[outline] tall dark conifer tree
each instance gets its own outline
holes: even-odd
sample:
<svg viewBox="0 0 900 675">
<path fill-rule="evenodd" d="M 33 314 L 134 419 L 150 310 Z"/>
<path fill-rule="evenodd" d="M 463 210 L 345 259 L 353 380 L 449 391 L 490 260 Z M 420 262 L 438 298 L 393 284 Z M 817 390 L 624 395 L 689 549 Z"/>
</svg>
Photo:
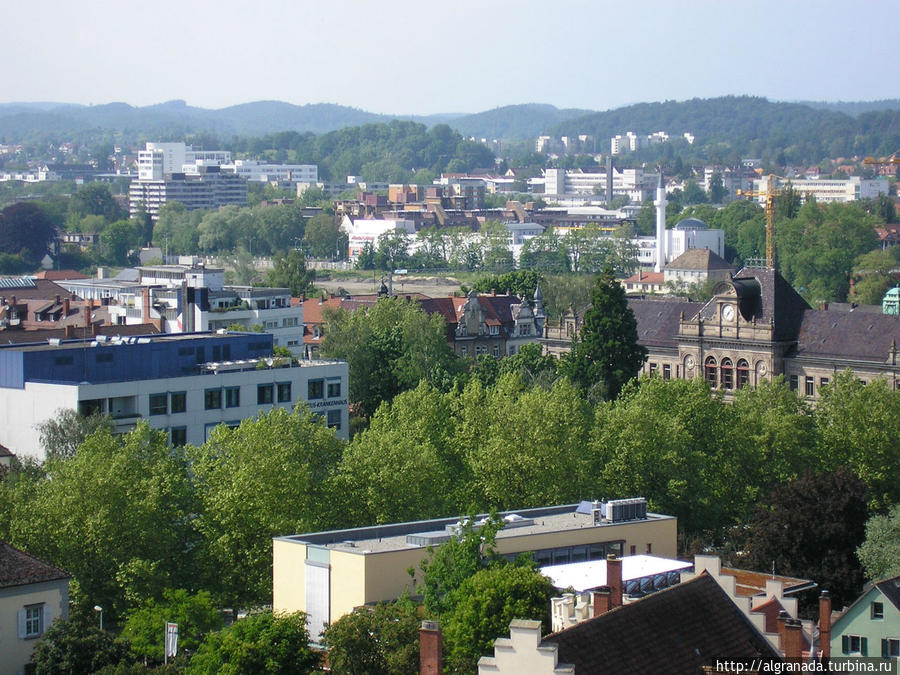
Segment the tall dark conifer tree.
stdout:
<svg viewBox="0 0 900 675">
<path fill-rule="evenodd" d="M 638 343 L 637 323 L 632 311 L 628 306 L 624 289 L 614 276 L 608 266 L 597 279 L 591 293 L 591 306 L 585 313 L 580 332 L 569 353 L 561 365 L 565 374 L 586 392 L 610 400 L 617 397 L 625 383 L 637 375 L 648 351 Z"/>
</svg>

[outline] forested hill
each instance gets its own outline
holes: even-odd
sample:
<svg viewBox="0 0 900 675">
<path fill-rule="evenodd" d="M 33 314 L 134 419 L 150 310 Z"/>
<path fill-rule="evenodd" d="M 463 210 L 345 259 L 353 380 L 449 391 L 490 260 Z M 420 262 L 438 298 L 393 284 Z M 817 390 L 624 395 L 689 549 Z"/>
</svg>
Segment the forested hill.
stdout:
<svg viewBox="0 0 900 675">
<path fill-rule="evenodd" d="M 387 122 L 393 119 L 413 121 L 431 126 L 447 122 L 465 136 L 521 140 L 533 138 L 558 122 L 591 113 L 587 110 L 573 109 L 561 110 L 551 105 L 533 104 L 512 105 L 474 114 L 446 113 L 427 116 L 374 114 L 360 109 L 332 104 L 312 104 L 300 106 L 278 101 L 258 101 L 215 110 L 189 106 L 183 101 L 177 100 L 145 107 L 135 107 L 122 103 L 87 106 L 46 103 L 24 103 L 0 104 L 0 139 L 12 142 L 49 134 L 81 139 L 87 135 L 114 132 L 124 141 L 145 138 L 174 138 L 194 134 L 219 136 L 260 136 L 285 131 L 322 134 L 348 127 Z"/>
<path fill-rule="evenodd" d="M 88 106 L 46 103 L 22 103 L 0 104 L 0 142 L 72 141 L 90 143 L 99 141 L 125 143 L 147 140 L 174 140 L 200 136 L 221 142 L 234 137 L 260 137 L 284 132 L 326 134 L 340 129 L 399 120 L 412 121 L 432 127 L 440 123 L 448 124 L 463 135 L 511 140 L 531 139 L 539 135 L 594 135 L 598 152 L 607 150 L 610 137 L 630 131 L 642 134 L 665 130 L 674 142 L 655 147 L 632 159 L 653 162 L 655 154 L 676 152 L 688 159 L 736 162 L 741 157 L 775 158 L 782 152 L 787 163 L 816 162 L 826 157 L 890 154 L 900 149 L 900 109 L 889 102 L 817 104 L 774 102 L 759 97 L 730 96 L 717 98 L 637 104 L 600 113 L 533 103 L 507 106 L 469 115 L 450 113 L 430 116 L 382 115 L 335 104 L 294 105 L 276 101 L 260 101 L 213 110 L 189 106 L 182 100 L 137 108 L 123 103 Z M 679 139 L 685 131 L 696 136 L 694 147 Z"/>
<path fill-rule="evenodd" d="M 839 102 L 815 101 L 797 101 L 797 103 L 813 108 L 836 111 L 855 116 L 867 112 L 891 110 L 900 110 L 900 99 L 884 99 L 875 101 L 851 102 L 837 101 Z"/>
<path fill-rule="evenodd" d="M 87 106 L 36 104 L 14 104 L 0 105 L 0 138 L 13 141 L 48 133 L 77 138 L 91 132 L 116 132 L 124 140 L 139 138 L 183 137 L 190 134 L 239 135 L 260 135 L 285 130 L 324 133 L 344 127 L 390 121 L 394 116 L 376 114 L 350 107 L 330 104 L 314 104 L 299 106 L 276 101 L 259 101 L 213 110 L 189 106 L 183 101 L 172 101 L 152 106 L 136 107 L 121 103 Z"/>
<path fill-rule="evenodd" d="M 521 140 L 531 139 L 544 133 L 547 129 L 567 120 L 584 116 L 592 113 L 592 111 L 577 109 L 559 109 L 551 105 L 531 103 L 527 104 L 505 106 L 483 112 L 459 117 L 448 123 L 463 135 L 496 139 Z"/>
<path fill-rule="evenodd" d="M 865 112 L 856 117 L 830 110 L 815 109 L 803 104 L 771 102 L 764 98 L 728 96 L 710 99 L 694 99 L 682 102 L 644 103 L 576 118 L 556 125 L 547 132 L 551 135 L 591 134 L 601 140 L 631 131 L 642 135 L 664 130 L 672 137 L 680 137 L 687 131 L 696 137 L 693 154 L 732 163 L 740 156 L 767 157 L 783 152 L 787 162 L 818 162 L 821 158 L 855 155 L 888 154 L 900 148 L 900 110 Z"/>
</svg>

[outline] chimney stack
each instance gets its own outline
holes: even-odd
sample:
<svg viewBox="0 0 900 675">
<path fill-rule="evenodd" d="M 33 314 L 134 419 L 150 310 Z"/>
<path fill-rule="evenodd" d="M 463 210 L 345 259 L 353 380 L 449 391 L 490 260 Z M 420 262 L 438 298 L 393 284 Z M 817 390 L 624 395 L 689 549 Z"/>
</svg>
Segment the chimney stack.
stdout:
<svg viewBox="0 0 900 675">
<path fill-rule="evenodd" d="M 823 590 L 819 598 L 819 648 L 822 654 L 822 659 L 826 660 L 830 658 L 831 622 L 832 602 L 829 591 Z"/>
<path fill-rule="evenodd" d="M 601 615 L 609 611 L 610 607 L 611 593 L 611 588 L 608 586 L 601 586 L 592 592 L 593 616 L 596 617 Z"/>
<path fill-rule="evenodd" d="M 782 650 L 785 650 L 785 623 L 790 618 L 788 613 L 782 609 L 779 613 L 776 619 L 776 624 Z"/>
<path fill-rule="evenodd" d="M 420 675 L 443 675 L 442 633 L 438 621 L 422 621 L 419 631 L 420 647 Z"/>
<path fill-rule="evenodd" d="M 63 316 L 66 317 L 70 314 L 70 300 L 68 297 L 63 300 Z"/>
<path fill-rule="evenodd" d="M 75 331 L 76 327 L 73 325 L 65 325 L 64 328 L 64 338 L 70 339 L 75 337 Z"/>
<path fill-rule="evenodd" d="M 622 606 L 623 602 L 622 562 L 623 561 L 612 554 L 608 554 L 607 559 L 607 584 L 611 590 L 609 608 Z"/>
<path fill-rule="evenodd" d="M 786 660 L 797 662 L 802 658 L 803 637 L 802 628 L 802 622 L 798 619 L 787 619 L 784 623 L 785 638 L 783 643 L 784 649 L 784 655 Z"/>
<path fill-rule="evenodd" d="M 85 299 L 83 304 L 84 318 L 84 327 L 89 328 L 91 324 L 92 301 L 89 299 Z"/>
<path fill-rule="evenodd" d="M 151 308 L 150 293 L 150 288 L 145 286 L 142 290 L 142 322 L 147 323 L 151 321 L 150 308 Z"/>
</svg>

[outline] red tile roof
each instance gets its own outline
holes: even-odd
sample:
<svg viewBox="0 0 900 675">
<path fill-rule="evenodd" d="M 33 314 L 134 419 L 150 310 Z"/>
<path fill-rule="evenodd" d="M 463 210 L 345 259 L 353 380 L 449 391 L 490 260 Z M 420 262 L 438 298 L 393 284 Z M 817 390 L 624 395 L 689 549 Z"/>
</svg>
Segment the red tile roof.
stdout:
<svg viewBox="0 0 900 675">
<path fill-rule="evenodd" d="M 4 588 L 44 582 L 71 578 L 70 574 L 54 566 L 40 560 L 0 540 L 0 588 Z"/>
</svg>

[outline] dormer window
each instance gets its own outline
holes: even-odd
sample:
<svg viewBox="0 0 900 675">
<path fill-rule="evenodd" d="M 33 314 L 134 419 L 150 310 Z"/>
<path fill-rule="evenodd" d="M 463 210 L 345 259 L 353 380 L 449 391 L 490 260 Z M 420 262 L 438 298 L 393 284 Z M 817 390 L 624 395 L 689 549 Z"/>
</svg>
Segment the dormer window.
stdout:
<svg viewBox="0 0 900 675">
<path fill-rule="evenodd" d="M 489 331 L 490 335 L 498 335 L 499 333 L 499 326 L 495 325 L 491 325 L 490 327 L 489 325 Z"/>
</svg>

